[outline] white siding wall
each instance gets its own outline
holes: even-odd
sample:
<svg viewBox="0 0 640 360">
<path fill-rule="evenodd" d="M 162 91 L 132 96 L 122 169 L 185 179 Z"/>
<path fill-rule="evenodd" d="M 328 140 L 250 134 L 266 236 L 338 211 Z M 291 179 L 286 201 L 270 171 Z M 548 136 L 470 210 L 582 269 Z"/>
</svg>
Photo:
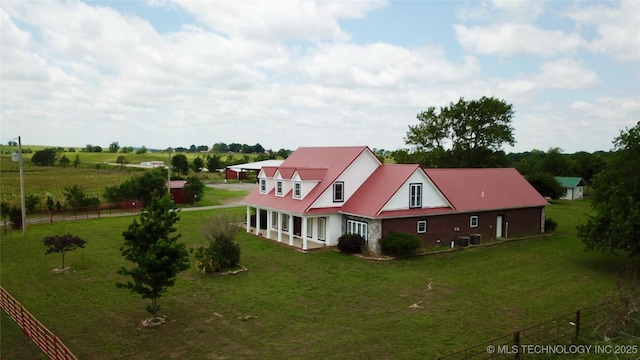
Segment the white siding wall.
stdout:
<svg viewBox="0 0 640 360">
<path fill-rule="evenodd" d="M 373 153 L 365 151 L 343 172 L 336 181 L 340 181 L 344 182 L 344 202 L 340 203 L 333 203 L 333 183 L 326 190 L 310 208 L 319 208 L 340 206 L 348 201 L 349 199 L 355 192 L 371 175 L 380 165 L 380 163 Z"/>
<path fill-rule="evenodd" d="M 337 246 L 338 239 L 342 234 L 342 215 L 334 213 L 335 214 L 330 214 L 326 215 L 326 246 Z"/>
<path fill-rule="evenodd" d="M 410 184 L 415 183 L 422 183 L 422 207 L 425 208 L 448 206 L 447 202 L 430 180 L 422 171 L 417 170 L 401 187 L 387 203 L 383 208 L 383 211 L 409 209 Z"/>
</svg>

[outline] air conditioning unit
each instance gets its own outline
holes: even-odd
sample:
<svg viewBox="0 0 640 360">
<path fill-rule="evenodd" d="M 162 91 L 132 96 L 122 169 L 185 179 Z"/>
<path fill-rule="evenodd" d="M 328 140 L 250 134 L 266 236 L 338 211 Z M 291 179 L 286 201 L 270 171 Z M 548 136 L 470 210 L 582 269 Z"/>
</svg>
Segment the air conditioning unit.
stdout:
<svg viewBox="0 0 640 360">
<path fill-rule="evenodd" d="M 480 245 L 481 243 L 481 238 L 482 238 L 481 234 L 475 233 L 473 234 L 471 234 L 469 238 L 470 238 L 470 244 L 473 245 Z"/>
<path fill-rule="evenodd" d="M 469 242 L 470 238 L 467 236 L 459 236 L 456 242 L 458 246 L 464 247 L 469 246 Z"/>
</svg>

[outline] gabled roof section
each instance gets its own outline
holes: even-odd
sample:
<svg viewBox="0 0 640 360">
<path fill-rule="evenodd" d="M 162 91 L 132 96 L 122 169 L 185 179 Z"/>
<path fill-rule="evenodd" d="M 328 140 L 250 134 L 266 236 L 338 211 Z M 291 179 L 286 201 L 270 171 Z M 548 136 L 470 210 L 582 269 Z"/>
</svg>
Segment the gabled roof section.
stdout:
<svg viewBox="0 0 640 360">
<path fill-rule="evenodd" d="M 580 177 L 555 177 L 556 180 L 560 183 L 562 187 L 567 188 L 572 188 L 585 185 L 583 179 Z"/>
<path fill-rule="evenodd" d="M 545 206 L 549 204 L 529 183 L 515 168 L 496 168 L 494 169 L 424 169 L 427 175 L 453 206 L 456 211 L 474 211 Z"/>
<path fill-rule="evenodd" d="M 290 167 L 286 167 L 282 166 L 278 168 L 276 172 L 279 173 L 282 179 L 287 180 L 291 179 L 296 170 L 297 169 Z"/>
<path fill-rule="evenodd" d="M 285 210 L 296 213 L 305 213 L 318 197 L 362 154 L 368 151 L 375 157 L 372 151 L 366 146 L 346 147 L 301 147 L 294 151 L 282 164 L 278 169 L 285 179 L 283 172 L 289 171 L 284 169 L 291 169 L 291 177 L 296 170 L 310 169 L 308 176 L 317 177 L 321 174 L 320 168 L 324 170 L 323 178 L 319 179 L 319 183 L 313 189 L 304 199 L 294 199 L 290 196 L 279 197 L 273 195 L 273 190 L 268 194 L 260 194 L 259 189 L 255 188 L 243 201 L 245 203 L 269 208 Z"/>
<path fill-rule="evenodd" d="M 369 178 L 354 194 L 342 208 L 342 212 L 360 215 L 368 217 L 376 217 L 384 206 L 415 171 L 422 171 L 418 165 L 413 165 L 390 164 L 380 166 L 376 170 Z"/>
<path fill-rule="evenodd" d="M 276 167 L 278 166 L 264 166 L 266 167 L 262 167 L 262 171 L 265 176 L 269 178 L 272 178 L 275 174 L 278 168 Z"/>
</svg>

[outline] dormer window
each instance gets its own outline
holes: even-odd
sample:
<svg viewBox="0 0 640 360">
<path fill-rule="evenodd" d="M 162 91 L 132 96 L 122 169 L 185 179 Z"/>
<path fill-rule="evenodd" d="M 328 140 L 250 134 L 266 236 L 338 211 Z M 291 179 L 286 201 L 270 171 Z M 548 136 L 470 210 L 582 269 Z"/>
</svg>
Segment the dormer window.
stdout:
<svg viewBox="0 0 640 360">
<path fill-rule="evenodd" d="M 410 185 L 410 192 L 409 207 L 412 208 L 421 208 L 422 206 L 422 184 L 420 183 L 413 183 L 411 184 Z"/>
<path fill-rule="evenodd" d="M 267 193 L 267 180 L 265 179 L 260 179 L 260 193 L 265 194 Z"/>
<path fill-rule="evenodd" d="M 344 182 L 335 182 L 333 185 L 333 202 L 344 202 Z"/>
<path fill-rule="evenodd" d="M 300 181 L 296 181 L 293 185 L 293 197 L 298 199 L 302 198 L 302 191 L 301 189 L 302 185 Z"/>
<path fill-rule="evenodd" d="M 277 180 L 276 181 L 276 195 L 281 196 L 283 195 L 283 180 L 279 179 Z"/>
</svg>

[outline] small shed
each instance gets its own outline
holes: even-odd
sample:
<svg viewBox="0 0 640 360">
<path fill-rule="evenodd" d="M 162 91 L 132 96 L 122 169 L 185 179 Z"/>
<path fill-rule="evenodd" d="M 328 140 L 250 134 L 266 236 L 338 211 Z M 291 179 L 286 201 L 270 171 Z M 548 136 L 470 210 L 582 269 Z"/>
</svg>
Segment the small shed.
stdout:
<svg viewBox="0 0 640 360">
<path fill-rule="evenodd" d="M 571 200 L 577 200 L 583 198 L 583 190 L 585 183 L 581 177 L 555 177 L 558 182 L 562 185 L 566 192 L 562 199 Z"/>
<path fill-rule="evenodd" d="M 281 165 L 284 160 L 267 160 L 249 163 L 227 166 L 225 170 L 225 179 L 247 180 L 248 171 L 255 171 L 256 175 L 263 167 L 277 167 Z"/>
<path fill-rule="evenodd" d="M 186 182 L 185 180 L 171 180 L 168 184 L 169 190 L 172 198 L 175 204 L 184 204 L 188 203 L 185 194 L 184 190 Z"/>
</svg>

